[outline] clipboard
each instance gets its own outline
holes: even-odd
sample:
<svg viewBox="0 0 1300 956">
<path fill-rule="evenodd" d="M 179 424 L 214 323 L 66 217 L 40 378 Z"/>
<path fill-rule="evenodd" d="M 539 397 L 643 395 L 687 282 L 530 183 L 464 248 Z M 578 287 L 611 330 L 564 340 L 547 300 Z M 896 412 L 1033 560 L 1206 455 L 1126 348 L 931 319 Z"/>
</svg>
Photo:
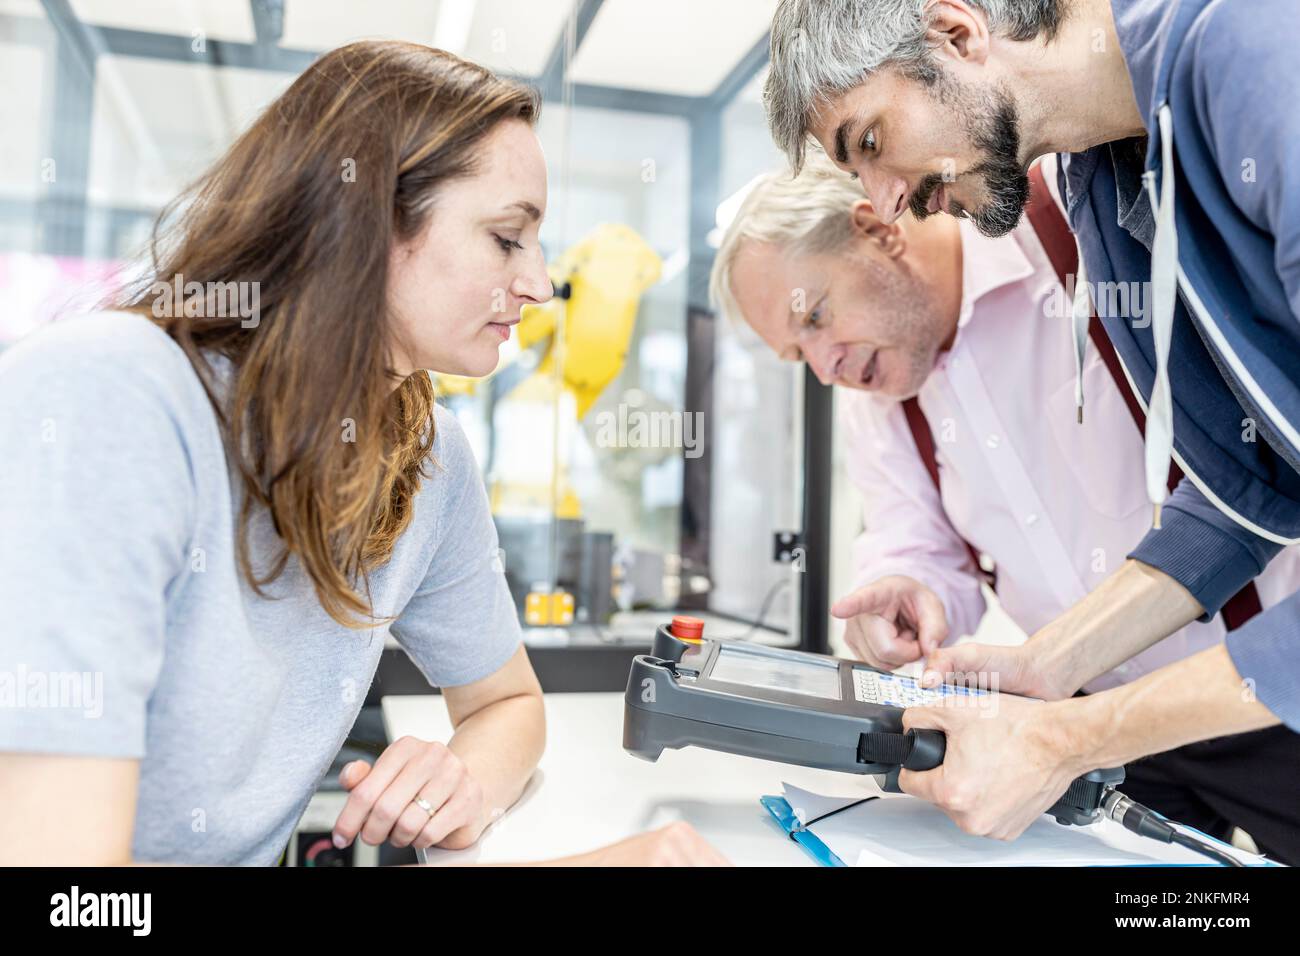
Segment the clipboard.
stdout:
<svg viewBox="0 0 1300 956">
<path fill-rule="evenodd" d="M 787 837 L 798 843 L 820 866 L 843 867 L 849 866 L 818 836 L 812 832 L 811 826 L 840 812 L 877 798 L 849 799 L 836 809 L 818 815 L 804 826 L 785 796 L 768 795 L 760 797 L 760 802 Z M 1193 867 L 1214 866 L 1213 861 L 1188 860 L 1180 861 L 1148 857 L 1121 863 L 1109 862 L 1085 862 L 1072 865 L 1093 866 L 1123 866 L 1139 868 L 1154 866 Z M 1162 844 L 1148 845 L 1124 831 L 1122 839 L 1135 845 L 1128 849 L 1144 854 L 1158 847 L 1164 848 Z M 1188 827 L 1181 827 L 1224 849 L 1234 850 L 1221 841 Z M 1276 862 L 1257 856 L 1247 862 L 1248 866 L 1281 866 Z"/>
<path fill-rule="evenodd" d="M 819 865 L 833 867 L 845 867 L 846 865 L 828 846 L 809 829 L 803 828 L 786 799 L 782 796 L 766 795 L 760 797 L 760 802 L 789 838 L 800 844 Z"/>
</svg>

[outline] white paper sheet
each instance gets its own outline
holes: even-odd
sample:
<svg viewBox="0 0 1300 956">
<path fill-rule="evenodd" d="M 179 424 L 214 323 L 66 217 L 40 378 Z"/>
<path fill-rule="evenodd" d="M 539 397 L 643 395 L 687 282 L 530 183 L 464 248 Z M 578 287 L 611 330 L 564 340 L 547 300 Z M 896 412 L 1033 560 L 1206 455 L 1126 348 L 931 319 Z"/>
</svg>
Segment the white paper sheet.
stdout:
<svg viewBox="0 0 1300 956">
<path fill-rule="evenodd" d="M 793 809 L 804 812 L 803 820 L 810 821 L 877 792 L 880 798 L 843 810 L 812 824 L 810 830 L 848 866 L 1108 866 L 1170 864 L 1206 864 L 1212 862 L 1188 849 L 1140 838 L 1107 819 L 1085 827 L 1063 826 L 1044 815 L 1016 840 L 1008 843 L 965 834 L 935 806 L 904 794 L 885 794 L 875 787 L 864 787 L 854 796 L 823 796 L 787 784 L 783 795 Z M 1218 845 L 1247 863 L 1262 863 L 1264 858 Z"/>
</svg>

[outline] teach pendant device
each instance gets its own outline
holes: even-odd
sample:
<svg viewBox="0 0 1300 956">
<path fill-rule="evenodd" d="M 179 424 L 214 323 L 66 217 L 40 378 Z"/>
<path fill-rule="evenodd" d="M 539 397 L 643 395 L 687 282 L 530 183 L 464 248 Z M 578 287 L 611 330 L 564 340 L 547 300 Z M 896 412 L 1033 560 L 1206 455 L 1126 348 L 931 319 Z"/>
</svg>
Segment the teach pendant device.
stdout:
<svg viewBox="0 0 1300 956">
<path fill-rule="evenodd" d="M 625 696 L 624 749 L 637 756 L 655 762 L 664 750 L 691 746 L 816 768 L 880 776 L 883 789 L 897 793 L 899 769 L 925 771 L 941 765 L 945 750 L 944 734 L 931 730 L 903 731 L 903 709 L 958 697 L 962 706 L 996 708 L 999 695 L 994 691 L 950 685 L 922 689 L 914 679 L 876 670 L 864 664 L 823 655 L 747 643 L 704 640 L 702 621 L 678 616 L 671 626 L 658 627 L 651 654 L 634 657 Z M 1099 818 L 1107 792 L 1124 779 L 1123 768 L 1098 769 L 1076 779 L 1059 801 L 1046 811 L 1063 824 L 1086 825 Z"/>
</svg>

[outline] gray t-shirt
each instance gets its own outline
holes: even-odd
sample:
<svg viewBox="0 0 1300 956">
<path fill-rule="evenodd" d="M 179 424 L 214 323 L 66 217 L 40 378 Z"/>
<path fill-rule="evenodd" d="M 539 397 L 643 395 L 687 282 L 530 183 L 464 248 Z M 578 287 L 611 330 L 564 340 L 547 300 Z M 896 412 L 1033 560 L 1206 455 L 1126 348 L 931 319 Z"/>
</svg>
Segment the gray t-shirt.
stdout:
<svg viewBox="0 0 1300 956">
<path fill-rule="evenodd" d="M 435 444 L 411 523 L 370 583 L 375 611 L 396 621 L 370 630 L 348 630 L 325 614 L 297 560 L 258 598 L 238 572 L 235 551 L 237 484 L 233 485 L 214 411 L 189 361 L 170 338 L 145 318 L 114 312 L 59 321 L 0 354 L 0 750 L 140 758 L 140 779 L 132 852 L 139 861 L 272 865 L 356 718 L 390 631 L 434 686 L 457 686 L 491 675 L 512 656 L 520 640 L 518 620 L 505 582 L 485 491 L 466 437 L 451 413 L 437 409 Z M 278 542 L 263 511 L 249 533 L 255 566 L 265 567 Z"/>
</svg>

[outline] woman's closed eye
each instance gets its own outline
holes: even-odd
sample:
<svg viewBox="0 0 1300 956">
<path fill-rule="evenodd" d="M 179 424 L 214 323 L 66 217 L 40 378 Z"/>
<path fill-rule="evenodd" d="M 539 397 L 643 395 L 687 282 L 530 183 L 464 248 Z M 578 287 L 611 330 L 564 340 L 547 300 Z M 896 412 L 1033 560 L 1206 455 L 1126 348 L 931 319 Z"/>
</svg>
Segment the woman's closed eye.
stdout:
<svg viewBox="0 0 1300 956">
<path fill-rule="evenodd" d="M 493 236 L 500 248 L 508 255 L 513 252 L 524 248 L 520 242 L 512 240 L 493 232 Z"/>
</svg>

